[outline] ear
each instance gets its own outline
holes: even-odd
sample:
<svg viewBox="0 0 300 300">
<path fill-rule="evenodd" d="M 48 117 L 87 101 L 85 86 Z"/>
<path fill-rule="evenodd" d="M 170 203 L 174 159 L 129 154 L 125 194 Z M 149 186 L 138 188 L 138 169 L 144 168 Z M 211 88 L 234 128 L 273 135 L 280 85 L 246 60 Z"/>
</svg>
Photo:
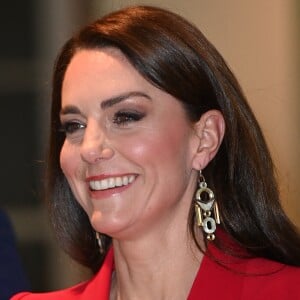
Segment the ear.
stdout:
<svg viewBox="0 0 300 300">
<path fill-rule="evenodd" d="M 223 116 L 220 111 L 216 110 L 210 110 L 205 113 L 201 116 L 200 120 L 194 124 L 195 136 L 197 142 L 197 149 L 195 149 L 194 155 L 192 163 L 194 169 L 201 170 L 205 168 L 208 164 L 216 155 L 221 144 L 222 143 L 225 131 L 225 122 Z"/>
</svg>

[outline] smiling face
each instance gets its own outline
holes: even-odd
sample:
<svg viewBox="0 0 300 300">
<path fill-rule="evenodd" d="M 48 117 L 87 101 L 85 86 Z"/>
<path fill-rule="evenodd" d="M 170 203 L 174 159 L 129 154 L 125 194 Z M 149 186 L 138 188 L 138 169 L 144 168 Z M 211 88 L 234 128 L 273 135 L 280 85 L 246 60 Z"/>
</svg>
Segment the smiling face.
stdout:
<svg viewBox="0 0 300 300">
<path fill-rule="evenodd" d="M 122 54 L 117 49 L 104 49 L 100 50 L 81 50 L 76 53 L 66 71 L 62 89 L 61 123 L 67 135 L 61 151 L 60 160 L 62 169 L 78 202 L 86 212 L 95 230 L 117 238 L 132 238 L 147 232 L 168 227 L 185 226 L 193 196 L 197 177 L 196 172 L 192 167 L 192 161 L 198 146 L 199 140 L 194 131 L 180 102 L 168 94 L 156 88 L 147 81 L 133 68 Z"/>
</svg>

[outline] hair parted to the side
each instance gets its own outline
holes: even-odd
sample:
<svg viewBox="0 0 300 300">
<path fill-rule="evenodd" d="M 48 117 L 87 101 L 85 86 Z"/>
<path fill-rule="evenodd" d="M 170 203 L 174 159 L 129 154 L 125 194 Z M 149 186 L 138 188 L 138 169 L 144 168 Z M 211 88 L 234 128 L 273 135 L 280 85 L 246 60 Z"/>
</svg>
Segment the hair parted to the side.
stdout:
<svg viewBox="0 0 300 300">
<path fill-rule="evenodd" d="M 144 6 L 126 8 L 103 17 L 84 28 L 66 43 L 59 55 L 56 62 L 53 79 L 50 147 L 48 163 L 48 198 L 53 224 L 63 248 L 76 260 L 94 271 L 98 271 L 103 259 L 98 250 L 94 232 L 86 214 L 76 201 L 62 172 L 59 163 L 59 155 L 65 137 L 60 131 L 59 113 L 61 106 L 61 90 L 66 70 L 74 54 L 81 49 L 100 49 L 106 47 L 114 47 L 119 49 L 142 76 L 152 84 L 173 96 L 181 102 L 191 122 L 197 121 L 203 113 L 210 109 L 216 109 L 222 112 L 226 125 L 226 131 L 223 143 L 217 155 L 204 171 L 206 179 L 215 194 L 218 201 L 224 231 L 251 255 L 268 258 L 292 265 L 300 265 L 300 237 L 296 229 L 286 216 L 281 207 L 271 157 L 260 129 L 236 79 L 218 52 L 197 28 L 176 14 L 159 8 Z M 197 233 L 194 228 L 194 216 L 191 198 L 191 210 L 189 224 L 190 230 L 196 242 Z M 107 250 L 111 242 L 109 237 L 104 236 L 104 245 Z M 216 244 L 222 248 L 222 241 L 216 237 Z"/>
</svg>

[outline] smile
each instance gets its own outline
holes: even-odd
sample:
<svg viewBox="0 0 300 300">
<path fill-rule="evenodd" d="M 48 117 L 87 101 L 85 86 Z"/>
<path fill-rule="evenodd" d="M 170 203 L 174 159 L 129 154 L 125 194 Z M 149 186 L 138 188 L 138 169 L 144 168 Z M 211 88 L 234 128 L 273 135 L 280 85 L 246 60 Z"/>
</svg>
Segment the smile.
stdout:
<svg viewBox="0 0 300 300">
<path fill-rule="evenodd" d="M 135 180 L 135 176 L 133 175 L 127 175 L 129 176 L 125 176 L 111 177 L 100 180 L 93 180 L 89 182 L 89 186 L 91 190 L 95 190 L 96 191 L 101 190 L 105 190 L 117 187 L 120 187 L 125 186 L 131 183 Z"/>
</svg>

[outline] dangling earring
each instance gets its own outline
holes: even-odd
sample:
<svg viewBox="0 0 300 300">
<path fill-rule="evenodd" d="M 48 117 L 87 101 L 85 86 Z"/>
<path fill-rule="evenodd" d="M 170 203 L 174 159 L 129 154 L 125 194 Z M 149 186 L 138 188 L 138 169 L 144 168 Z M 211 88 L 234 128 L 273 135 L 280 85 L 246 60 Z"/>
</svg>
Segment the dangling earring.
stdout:
<svg viewBox="0 0 300 300">
<path fill-rule="evenodd" d="M 99 248 L 99 250 L 100 254 L 104 254 L 104 248 L 101 236 L 99 232 L 96 232 L 96 238 Z"/>
<path fill-rule="evenodd" d="M 216 224 L 220 224 L 220 219 L 218 207 L 217 203 L 215 199 L 214 194 L 207 186 L 205 179 L 200 169 L 199 182 L 199 188 L 195 195 L 195 211 L 197 226 L 203 228 L 203 230 L 207 235 L 207 239 L 211 241 L 215 239 Z M 209 198 L 206 202 L 201 197 L 201 193 L 207 193 Z"/>
</svg>

